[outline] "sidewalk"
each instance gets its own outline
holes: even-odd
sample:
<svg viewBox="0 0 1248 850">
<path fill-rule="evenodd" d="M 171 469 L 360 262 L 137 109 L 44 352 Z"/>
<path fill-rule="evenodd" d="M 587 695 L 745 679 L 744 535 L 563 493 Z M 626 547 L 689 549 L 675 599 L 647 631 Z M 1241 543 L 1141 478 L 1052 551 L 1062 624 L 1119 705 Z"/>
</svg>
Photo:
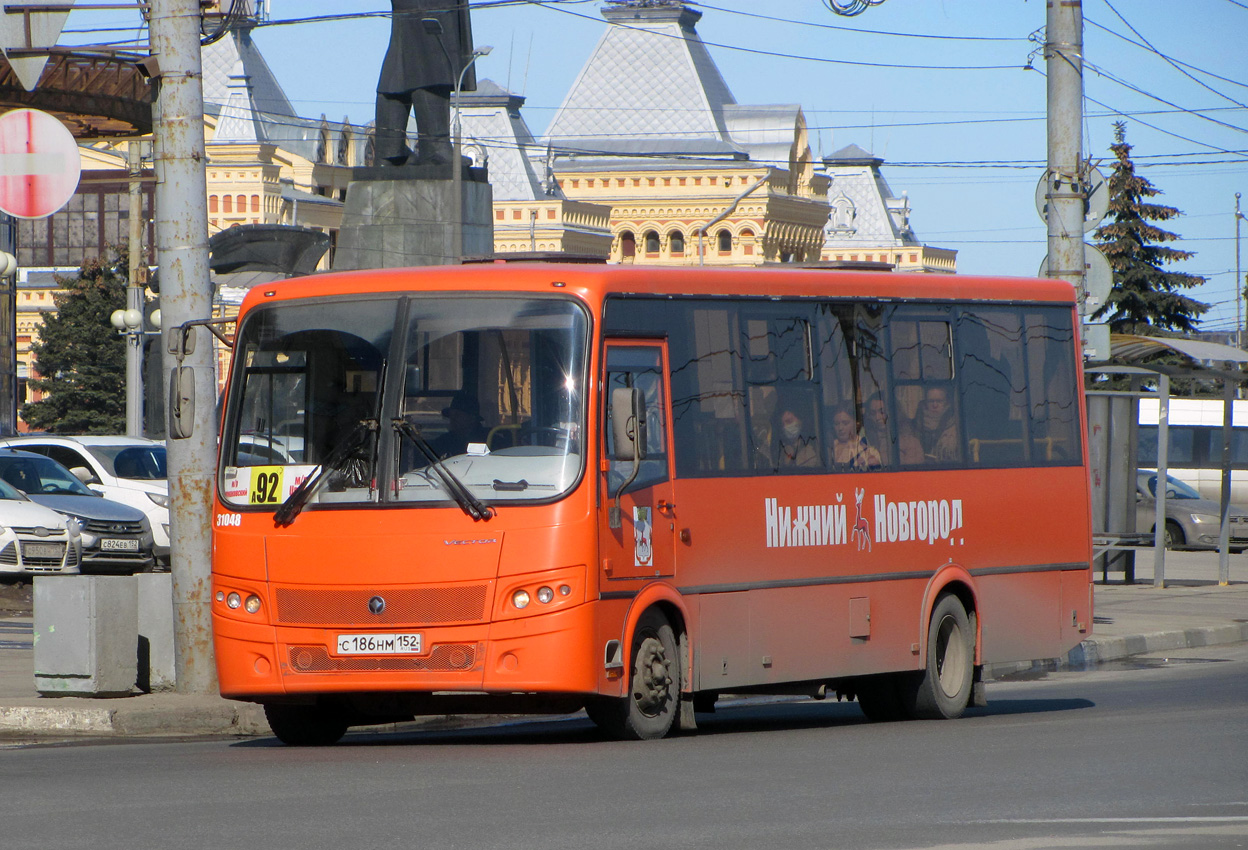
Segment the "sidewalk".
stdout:
<svg viewBox="0 0 1248 850">
<path fill-rule="evenodd" d="M 1134 655 L 1248 641 L 1248 555 L 1231 556 L 1230 586 L 1218 586 L 1218 553 L 1169 553 L 1166 560 L 1166 588 L 1153 588 L 1151 551 L 1137 557 L 1136 585 L 1118 583 L 1096 584 L 1094 634 L 1069 653 L 1068 658 L 995 666 L 985 671 L 988 679 L 1027 669 L 1081 668 Z M 0 739 L 10 737 L 56 739 L 72 736 L 189 736 L 212 735 L 267 736 L 270 732 L 260 707 L 227 700 L 218 697 L 160 693 L 109 699 L 39 696 L 34 688 L 33 622 L 28 618 L 0 619 Z M 447 718 L 430 718 L 431 722 L 445 724 Z"/>
</svg>

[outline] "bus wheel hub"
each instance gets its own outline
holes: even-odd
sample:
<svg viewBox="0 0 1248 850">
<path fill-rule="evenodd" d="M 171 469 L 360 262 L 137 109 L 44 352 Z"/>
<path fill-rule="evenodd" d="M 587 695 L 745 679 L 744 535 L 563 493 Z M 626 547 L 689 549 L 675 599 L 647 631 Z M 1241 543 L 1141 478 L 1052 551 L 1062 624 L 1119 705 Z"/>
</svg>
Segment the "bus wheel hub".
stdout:
<svg viewBox="0 0 1248 850">
<path fill-rule="evenodd" d="M 634 698 L 639 708 L 649 713 L 656 713 L 662 710 L 664 704 L 667 700 L 672 679 L 668 673 L 668 662 L 662 643 L 654 638 L 646 638 L 639 649 L 638 660 L 638 674 L 634 689 Z"/>
</svg>

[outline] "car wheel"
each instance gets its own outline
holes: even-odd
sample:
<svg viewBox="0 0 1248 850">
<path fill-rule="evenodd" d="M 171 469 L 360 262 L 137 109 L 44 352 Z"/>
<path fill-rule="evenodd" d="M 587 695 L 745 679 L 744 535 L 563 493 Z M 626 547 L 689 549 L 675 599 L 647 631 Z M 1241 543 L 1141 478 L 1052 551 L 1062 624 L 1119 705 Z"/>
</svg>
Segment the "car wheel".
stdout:
<svg viewBox="0 0 1248 850">
<path fill-rule="evenodd" d="M 1167 520 L 1165 524 L 1164 541 L 1166 549 L 1174 549 L 1185 545 L 1186 541 L 1185 535 L 1182 528 L 1179 523 L 1173 520 Z"/>
</svg>

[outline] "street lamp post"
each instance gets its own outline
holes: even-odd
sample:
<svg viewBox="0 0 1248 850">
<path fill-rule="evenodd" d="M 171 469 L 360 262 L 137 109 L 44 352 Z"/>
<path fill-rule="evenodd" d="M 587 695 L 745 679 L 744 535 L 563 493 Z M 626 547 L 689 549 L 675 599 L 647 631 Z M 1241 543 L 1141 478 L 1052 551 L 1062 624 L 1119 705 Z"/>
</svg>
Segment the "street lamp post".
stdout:
<svg viewBox="0 0 1248 850">
<path fill-rule="evenodd" d="M 143 418 L 144 390 L 142 377 L 144 337 L 160 335 L 160 310 L 153 311 L 150 321 L 159 330 L 147 332 L 144 328 L 144 316 L 140 307 L 128 306 L 128 308 L 115 310 L 110 316 L 110 323 L 126 340 L 126 432 L 128 436 L 144 437 Z"/>
<path fill-rule="evenodd" d="M 468 70 L 477 59 L 492 52 L 492 46 L 483 46 L 474 49 L 471 55 L 458 74 L 454 89 L 452 110 L 453 114 L 452 125 L 453 151 L 452 176 L 454 197 L 453 204 L 452 239 L 455 263 L 461 262 L 463 257 L 463 225 L 462 144 L 460 130 L 460 103 L 463 81 Z M 445 31 L 440 21 L 436 18 L 422 18 L 421 23 L 426 34 L 436 37 L 439 46 L 442 51 L 451 74 L 455 75 L 455 64 L 452 60 L 443 39 Z"/>
<path fill-rule="evenodd" d="M 454 202 L 453 243 L 455 247 L 455 262 L 462 262 L 464 254 L 463 213 L 462 138 L 460 116 L 460 105 L 463 81 L 468 70 L 478 58 L 489 54 L 493 48 L 489 46 L 483 46 L 474 49 L 469 59 L 464 65 L 457 78 L 454 95 L 452 128 L 454 152 L 453 157 L 453 184 Z"/>
</svg>

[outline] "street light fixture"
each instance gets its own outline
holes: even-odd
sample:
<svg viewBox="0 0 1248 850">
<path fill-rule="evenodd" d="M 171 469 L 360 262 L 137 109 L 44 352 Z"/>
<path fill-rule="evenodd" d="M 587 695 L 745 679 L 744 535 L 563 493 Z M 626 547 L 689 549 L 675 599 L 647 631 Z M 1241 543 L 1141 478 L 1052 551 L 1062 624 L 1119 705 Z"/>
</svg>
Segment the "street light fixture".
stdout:
<svg viewBox="0 0 1248 850">
<path fill-rule="evenodd" d="M 143 349 L 143 338 L 148 335 L 158 335 L 160 331 L 150 332 L 144 330 L 144 316 L 140 309 L 131 308 L 114 310 L 110 316 L 110 324 L 122 335 L 126 337 L 126 363 L 127 369 L 126 392 L 126 432 L 128 436 L 143 437 L 143 421 L 142 417 L 143 399 L 142 371 Z M 150 323 L 159 329 L 160 323 L 160 310 L 154 310 L 150 318 Z"/>
<path fill-rule="evenodd" d="M 453 226 L 454 232 L 453 241 L 455 248 L 457 262 L 462 262 L 464 256 L 462 162 L 462 139 L 460 115 L 460 106 L 463 82 L 467 72 L 476 60 L 492 52 L 492 46 L 482 46 L 475 49 L 459 74 L 456 82 L 453 109 L 453 124 L 452 129 L 454 145 L 453 167 L 454 217 Z"/>
</svg>

